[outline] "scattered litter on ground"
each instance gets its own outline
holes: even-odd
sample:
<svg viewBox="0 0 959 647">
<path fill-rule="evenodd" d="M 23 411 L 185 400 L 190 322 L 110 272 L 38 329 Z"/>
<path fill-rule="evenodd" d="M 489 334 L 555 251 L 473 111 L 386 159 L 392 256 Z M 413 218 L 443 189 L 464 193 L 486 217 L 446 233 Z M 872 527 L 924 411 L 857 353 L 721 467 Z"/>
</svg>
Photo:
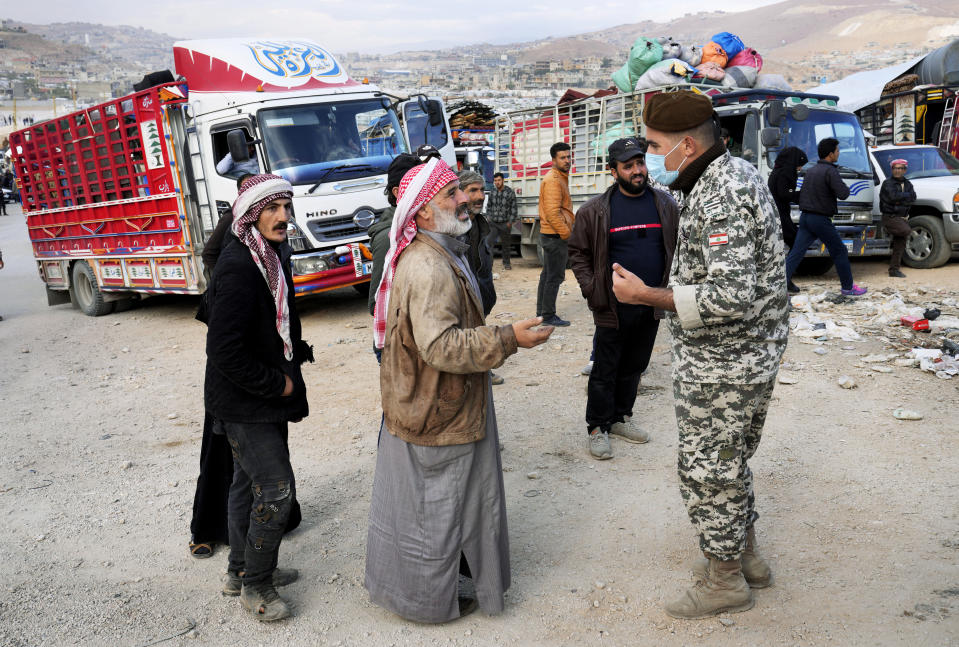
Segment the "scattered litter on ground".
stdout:
<svg viewBox="0 0 959 647">
<path fill-rule="evenodd" d="M 899 420 L 904 420 L 917 421 L 923 419 L 923 415 L 919 412 L 912 410 L 901 408 L 897 408 L 893 413 L 894 417 Z"/>
</svg>

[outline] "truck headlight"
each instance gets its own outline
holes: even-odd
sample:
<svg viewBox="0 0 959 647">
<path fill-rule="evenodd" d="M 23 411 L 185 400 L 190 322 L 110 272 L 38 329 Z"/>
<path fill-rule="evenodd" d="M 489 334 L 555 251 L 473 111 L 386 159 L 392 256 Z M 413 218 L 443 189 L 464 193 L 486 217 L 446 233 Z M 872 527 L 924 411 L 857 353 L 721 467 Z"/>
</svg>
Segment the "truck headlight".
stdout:
<svg viewBox="0 0 959 647">
<path fill-rule="evenodd" d="M 300 258 L 294 257 L 292 262 L 293 266 L 294 274 L 301 275 L 323 272 L 329 269 L 329 263 L 324 259 L 317 257 L 302 257 Z"/>
<path fill-rule="evenodd" d="M 309 243 L 305 236 L 293 220 L 289 221 L 287 226 L 288 242 L 294 251 L 303 251 L 309 249 Z"/>
<path fill-rule="evenodd" d="M 954 194 L 953 199 L 953 210 L 955 213 L 959 213 L 959 191 L 958 191 Z"/>
</svg>

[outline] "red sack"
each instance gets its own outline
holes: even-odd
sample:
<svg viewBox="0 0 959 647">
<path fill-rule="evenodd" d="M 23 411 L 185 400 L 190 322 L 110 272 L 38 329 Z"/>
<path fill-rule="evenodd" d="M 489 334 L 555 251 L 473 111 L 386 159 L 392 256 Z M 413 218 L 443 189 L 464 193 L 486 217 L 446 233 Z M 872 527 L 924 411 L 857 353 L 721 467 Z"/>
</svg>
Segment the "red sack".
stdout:
<svg viewBox="0 0 959 647">
<path fill-rule="evenodd" d="M 727 67 L 736 66 L 744 66 L 756 68 L 757 72 L 762 70 L 763 64 L 763 60 L 760 54 L 755 50 L 751 48 L 745 48 L 730 60 L 729 61 Z"/>
<path fill-rule="evenodd" d="M 721 67 L 725 68 L 729 59 L 725 51 L 721 46 L 714 42 L 710 42 L 703 46 L 701 63 L 711 62 L 715 62 Z"/>
</svg>

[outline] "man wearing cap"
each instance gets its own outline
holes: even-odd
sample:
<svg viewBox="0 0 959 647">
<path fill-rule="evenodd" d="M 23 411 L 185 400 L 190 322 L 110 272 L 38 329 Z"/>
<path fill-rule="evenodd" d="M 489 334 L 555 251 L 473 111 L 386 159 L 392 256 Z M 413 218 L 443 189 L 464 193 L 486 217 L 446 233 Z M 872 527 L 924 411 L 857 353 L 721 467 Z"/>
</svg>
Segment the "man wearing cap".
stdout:
<svg viewBox="0 0 959 647">
<path fill-rule="evenodd" d="M 277 568 L 279 548 L 295 495 L 295 482 L 287 445 L 288 422 L 297 422 L 309 414 L 301 363 L 312 358 L 312 349 L 301 338 L 301 328 L 295 305 L 290 263 L 291 249 L 287 242 L 287 225 L 292 216 L 292 186 L 281 177 L 265 174 L 247 178 L 232 209 L 235 217 L 228 242 L 218 258 L 207 297 L 207 358 L 204 394 L 206 410 L 213 418 L 213 433 L 225 435 L 234 455 L 234 474 L 228 504 L 229 563 L 224 595 L 239 595 L 241 603 L 260 621 L 272 621 L 290 616 L 290 609 L 274 588 L 296 580 L 297 571 Z"/>
<path fill-rule="evenodd" d="M 461 236 L 461 241 L 470 245 L 467 255 L 470 265 L 479 285 L 483 306 L 484 316 L 489 314 L 496 302 L 496 293 L 492 275 L 492 253 L 487 241 L 490 230 L 490 226 L 483 212 L 485 200 L 485 181 L 482 175 L 472 170 L 462 170 L 458 175 L 461 189 L 467 197 L 467 212 L 473 224 L 468 231 Z"/>
<path fill-rule="evenodd" d="M 550 148 L 552 168 L 541 180 L 538 206 L 541 244 L 543 251 L 543 267 L 539 280 L 537 296 L 537 316 L 542 316 L 546 324 L 556 326 L 569 326 L 570 322 L 556 315 L 556 300 L 560 286 L 564 280 L 568 256 L 568 240 L 573 225 L 574 217 L 568 184 L 572 161 L 570 145 L 564 142 L 556 142 Z"/>
<path fill-rule="evenodd" d="M 757 518 L 749 460 L 758 447 L 775 378 L 786 343 L 788 317 L 784 265 L 784 246 L 775 205 L 766 185 L 751 164 L 729 154 L 718 137 L 718 124 L 708 97 L 685 91 L 653 95 L 643 112 L 648 144 L 646 161 L 650 176 L 682 195 L 677 246 L 667 289 L 652 287 L 620 264 L 613 264 L 613 291 L 620 302 L 644 304 L 670 311 L 668 321 L 672 336 L 674 395 L 679 438 L 678 467 L 681 494 L 707 560 L 695 565 L 700 580 L 680 598 L 666 605 L 665 610 L 672 617 L 690 619 L 752 608 L 754 601 L 751 589 L 770 585 L 770 568 L 756 551 L 754 524 Z"/>
<path fill-rule="evenodd" d="M 434 159 L 409 171 L 402 180 L 383 277 L 378 288 L 374 324 L 374 344 L 383 349 L 380 382 L 384 414 L 374 478 L 368 533 L 365 585 L 374 603 L 415 622 L 438 623 L 454 620 L 479 606 L 488 613 L 499 613 L 504 607 L 503 595 L 510 585 L 509 551 L 503 483 L 489 371 L 501 364 L 520 347 L 532 347 L 546 341 L 552 329 L 531 330 L 542 321 L 532 318 L 511 325 L 485 326 L 479 286 L 467 259 L 468 245 L 457 239 L 472 227 L 457 176 L 443 161 Z M 459 575 L 464 575 L 464 588 L 475 588 L 475 601 L 458 590 Z"/>
<path fill-rule="evenodd" d="M 577 211 L 569 246 L 572 269 L 593 316 L 596 327 L 594 338 L 594 363 L 589 377 L 586 416 L 589 453 L 598 460 L 612 458 L 609 433 L 630 442 L 643 444 L 649 440 L 649 433 L 633 424 L 633 408 L 641 375 L 648 366 L 663 310 L 650 307 L 617 302 L 612 290 L 611 264 L 615 262 L 639 276 L 647 285 L 666 286 L 676 241 L 678 206 L 669 194 L 648 186 L 645 162 L 646 142 L 635 137 L 614 141 L 608 148 L 608 166 L 615 182 L 603 194 L 588 201 Z"/>
<path fill-rule="evenodd" d="M 880 190 L 880 209 L 883 229 L 892 236 L 892 250 L 888 272 L 890 277 L 905 278 L 905 274 L 900 269 L 902 255 L 908 238 L 912 231 L 907 221 L 910 206 L 916 199 L 916 193 L 911 183 L 905 176 L 908 166 L 908 162 L 902 158 L 891 160 L 891 172 L 892 176 L 884 180 Z"/>
</svg>

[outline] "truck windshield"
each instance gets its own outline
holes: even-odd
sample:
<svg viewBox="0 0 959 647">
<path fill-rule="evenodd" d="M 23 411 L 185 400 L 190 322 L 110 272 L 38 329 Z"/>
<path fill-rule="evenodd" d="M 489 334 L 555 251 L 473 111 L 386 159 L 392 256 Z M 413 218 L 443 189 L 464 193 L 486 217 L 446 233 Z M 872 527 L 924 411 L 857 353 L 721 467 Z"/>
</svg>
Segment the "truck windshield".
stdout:
<svg viewBox="0 0 959 647">
<path fill-rule="evenodd" d="M 322 180 L 341 180 L 372 175 L 385 174 L 390 163 L 396 155 L 408 150 L 393 108 L 385 108 L 379 99 L 364 100 L 291 106 L 261 110 L 258 116 L 264 143 L 272 172 L 283 177 L 295 185 L 312 184 Z"/>
<path fill-rule="evenodd" d="M 807 119 L 801 121 L 795 120 L 791 114 L 787 115 L 785 146 L 795 146 L 801 148 L 806 154 L 809 162 L 805 168 L 809 168 L 818 161 L 817 143 L 823 139 L 832 137 L 839 140 L 840 155 L 837 164 L 841 167 L 839 171 L 851 171 L 871 177 L 872 173 L 863 132 L 857 118 L 852 114 L 827 110 L 811 109 Z M 770 167 L 776 158 L 771 154 Z"/>
<path fill-rule="evenodd" d="M 908 164 L 906 178 L 913 179 L 942 176 L 959 175 L 959 159 L 937 148 L 931 147 L 904 147 L 888 150 L 874 151 L 874 157 L 886 176 L 891 176 L 891 162 L 895 159 L 905 159 Z"/>
</svg>

